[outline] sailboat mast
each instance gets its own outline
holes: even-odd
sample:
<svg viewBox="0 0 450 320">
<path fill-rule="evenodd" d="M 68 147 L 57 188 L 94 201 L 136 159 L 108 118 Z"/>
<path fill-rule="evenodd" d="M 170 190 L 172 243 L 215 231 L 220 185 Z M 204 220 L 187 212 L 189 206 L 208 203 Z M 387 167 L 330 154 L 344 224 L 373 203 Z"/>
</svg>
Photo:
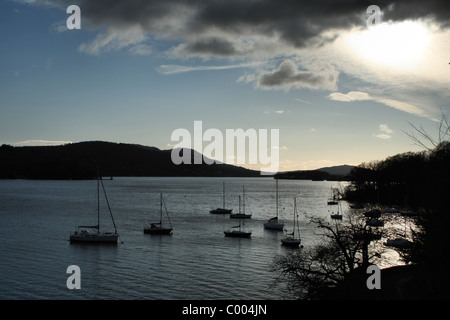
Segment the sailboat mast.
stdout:
<svg viewBox="0 0 450 320">
<path fill-rule="evenodd" d="M 276 215 L 278 219 L 278 181 L 276 178 Z"/>
<path fill-rule="evenodd" d="M 160 193 L 160 225 L 162 225 L 162 210 L 163 204 L 162 197 L 162 193 Z"/>
<path fill-rule="evenodd" d="M 296 197 L 294 197 L 294 221 L 293 232 L 293 236 L 295 239 L 295 235 L 296 219 Z"/>
<path fill-rule="evenodd" d="M 172 227 L 172 226 L 169 215 L 167 209 L 164 198 L 162 197 L 161 197 L 163 205 L 164 205 L 164 207 L 167 217 L 168 221 L 170 226 Z"/>
<path fill-rule="evenodd" d="M 225 183 L 223 180 L 223 207 L 225 210 Z"/>
<path fill-rule="evenodd" d="M 100 234 L 100 195 L 99 174 L 99 170 L 97 165 L 97 214 L 97 226 L 98 234 Z"/>
<path fill-rule="evenodd" d="M 239 213 L 241 213 L 241 197 L 239 194 L 238 198 L 239 196 Z"/>
<path fill-rule="evenodd" d="M 243 212 L 245 215 L 245 189 L 243 185 Z"/>
<path fill-rule="evenodd" d="M 104 187 L 103 181 L 101 180 L 102 187 L 105 198 L 108 208 L 110 215 L 111 218 L 114 226 L 115 232 L 116 233 L 117 233 L 117 229 L 111 209 L 108 198 L 106 192 L 105 188 Z M 98 228 L 100 232 L 100 225 L 99 224 Z"/>
</svg>

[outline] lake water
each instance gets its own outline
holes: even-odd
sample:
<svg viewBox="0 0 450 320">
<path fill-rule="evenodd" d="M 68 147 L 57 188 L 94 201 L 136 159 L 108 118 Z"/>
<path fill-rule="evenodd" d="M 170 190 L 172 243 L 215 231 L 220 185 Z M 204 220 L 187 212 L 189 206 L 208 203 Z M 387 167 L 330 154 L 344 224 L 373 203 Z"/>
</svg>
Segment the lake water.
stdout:
<svg viewBox="0 0 450 320">
<path fill-rule="evenodd" d="M 95 225 L 97 217 L 97 181 L 52 181 L 0 180 L 0 299 L 110 299 L 217 300 L 221 299 L 258 300 L 293 299 L 274 284 L 277 275 L 269 270 L 275 256 L 294 250 L 283 247 L 280 240 L 284 233 L 265 230 L 262 223 L 275 215 L 275 180 L 271 178 L 149 178 L 119 177 L 112 180 L 103 180 L 120 237 L 117 245 L 70 244 L 69 235 L 79 225 Z M 337 182 L 290 180 L 279 180 L 279 215 L 288 230 L 292 230 L 293 200 L 296 196 L 302 242 L 305 247 L 318 242 L 317 228 L 309 223 L 305 215 L 329 217 L 331 206 L 327 206 L 330 188 L 338 186 Z M 209 210 L 222 206 L 222 181 L 226 185 L 226 206 L 238 212 L 238 197 L 245 185 L 246 213 L 252 213 L 252 219 L 245 220 L 245 228 L 253 231 L 250 239 L 225 237 L 223 231 L 238 223 L 227 215 L 210 215 Z M 148 222 L 159 220 L 159 192 L 163 194 L 173 227 L 172 236 L 159 236 L 144 234 L 142 229 Z M 66 271 L 69 265 L 78 265 L 81 271 L 81 290 L 69 290 L 65 284 L 69 275 Z M 106 204 L 101 201 L 101 226 L 104 231 L 113 230 Z"/>
</svg>

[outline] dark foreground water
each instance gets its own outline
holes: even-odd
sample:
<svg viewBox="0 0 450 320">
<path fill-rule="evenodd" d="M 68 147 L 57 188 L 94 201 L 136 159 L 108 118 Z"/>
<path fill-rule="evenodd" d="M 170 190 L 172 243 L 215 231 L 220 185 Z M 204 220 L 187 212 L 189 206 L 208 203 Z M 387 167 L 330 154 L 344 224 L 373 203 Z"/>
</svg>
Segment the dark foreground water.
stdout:
<svg viewBox="0 0 450 320">
<path fill-rule="evenodd" d="M 72 244 L 68 241 L 70 233 L 80 224 L 97 224 L 97 196 L 96 181 L 50 181 L 0 180 L 0 299 L 177 299 L 201 300 L 236 299 L 250 300 L 292 299 L 279 287 L 274 285 L 277 276 L 269 270 L 275 256 L 293 250 L 280 246 L 283 233 L 264 230 L 263 223 L 275 214 L 275 180 L 270 178 L 153 178 L 116 178 L 104 183 L 120 236 L 118 246 L 104 245 Z M 326 204 L 332 187 L 338 186 L 335 182 L 291 181 L 282 179 L 279 183 L 280 215 L 288 229 L 292 230 L 293 200 L 296 196 L 302 242 L 305 247 L 318 241 L 317 228 L 308 223 L 306 215 L 329 217 L 331 207 Z M 226 206 L 238 211 L 238 197 L 245 185 L 246 199 L 246 213 L 252 213 L 252 219 L 245 221 L 245 227 L 253 231 L 251 239 L 225 238 L 223 231 L 238 223 L 227 215 L 212 215 L 208 210 L 222 206 L 222 180 L 226 183 Z M 151 236 L 143 233 L 144 224 L 159 218 L 159 192 L 163 193 L 174 229 L 172 236 Z M 66 271 L 69 265 L 78 265 L 81 271 L 81 290 L 69 290 L 65 284 L 69 275 Z M 113 230 L 105 202 L 101 201 L 102 230 Z"/>
</svg>

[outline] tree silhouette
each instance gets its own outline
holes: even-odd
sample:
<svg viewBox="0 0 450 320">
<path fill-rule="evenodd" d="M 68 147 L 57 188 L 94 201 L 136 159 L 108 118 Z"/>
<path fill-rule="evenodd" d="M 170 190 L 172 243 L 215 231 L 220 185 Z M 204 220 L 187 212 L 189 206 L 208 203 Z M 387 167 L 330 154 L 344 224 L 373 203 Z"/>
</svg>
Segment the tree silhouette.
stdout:
<svg viewBox="0 0 450 320">
<path fill-rule="evenodd" d="M 435 135 L 429 133 L 421 126 L 412 126 L 416 132 L 408 134 L 414 142 L 426 149 L 421 152 L 407 152 L 389 157 L 384 160 L 363 163 L 351 172 L 351 182 L 344 192 L 344 196 L 347 200 L 382 206 L 393 205 L 404 208 L 401 213 L 386 213 L 384 220 L 392 225 L 404 224 L 406 233 L 406 220 L 416 227 L 409 230 L 413 240 L 410 246 L 396 249 L 408 266 L 395 269 L 394 275 L 397 279 L 393 288 L 397 291 L 399 283 L 410 291 L 402 296 L 417 298 L 449 298 L 450 276 L 450 234 L 448 230 L 450 219 L 448 201 L 450 194 L 450 132 L 448 117 L 443 112 Z M 379 263 L 384 249 L 377 240 L 381 236 L 388 237 L 397 235 L 399 231 L 394 228 L 373 229 L 360 214 L 355 213 L 342 222 L 334 224 L 322 219 L 310 218 L 324 233 L 325 241 L 315 246 L 295 253 L 277 256 L 271 269 L 278 274 L 278 281 L 285 283 L 290 291 L 299 297 L 308 299 L 346 297 L 354 298 L 373 297 L 364 285 L 368 275 L 364 274 L 366 266 L 372 263 Z"/>
<path fill-rule="evenodd" d="M 334 298 L 337 294 L 341 297 L 354 295 L 355 290 L 367 293 L 365 272 L 369 264 L 380 263 L 385 247 L 370 244 L 380 239 L 382 234 L 380 230 L 372 227 L 367 223 L 367 219 L 363 214 L 356 212 L 346 213 L 344 221 L 331 221 L 321 218 L 310 218 L 310 222 L 316 224 L 318 228 L 324 231 L 323 235 L 324 239 L 316 246 L 295 252 L 277 256 L 274 260 L 271 270 L 278 274 L 277 281 L 286 284 L 290 293 L 300 298 L 307 299 Z"/>
<path fill-rule="evenodd" d="M 418 126 L 415 125 L 410 122 L 408 122 L 415 132 L 409 133 L 403 132 L 408 135 L 415 144 L 423 148 L 428 151 L 432 151 L 436 148 L 442 143 L 450 138 L 450 126 L 447 115 L 441 110 L 441 118 L 436 126 L 437 133 L 434 135 L 428 132 L 424 129 L 422 125 Z"/>
</svg>

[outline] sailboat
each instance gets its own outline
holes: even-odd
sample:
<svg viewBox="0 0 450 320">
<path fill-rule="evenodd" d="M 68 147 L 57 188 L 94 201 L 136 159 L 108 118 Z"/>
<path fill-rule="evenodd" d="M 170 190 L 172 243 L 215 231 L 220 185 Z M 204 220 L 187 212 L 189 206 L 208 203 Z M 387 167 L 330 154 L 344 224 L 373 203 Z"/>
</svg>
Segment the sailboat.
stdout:
<svg viewBox="0 0 450 320">
<path fill-rule="evenodd" d="M 151 223 L 149 227 L 145 228 L 144 229 L 144 233 L 147 234 L 160 234 L 158 235 L 167 234 L 167 235 L 171 234 L 173 229 L 170 220 L 163 198 L 162 193 L 160 193 L 160 220 L 159 222 Z M 163 209 L 162 211 L 163 206 L 164 204 L 165 211 L 168 219 L 169 225 L 170 226 L 163 226 L 162 221 Z"/>
<path fill-rule="evenodd" d="M 223 206 L 224 207 L 211 210 L 210 211 L 211 214 L 230 214 L 232 211 L 232 209 L 226 209 L 225 206 L 225 182 L 223 182 Z"/>
<path fill-rule="evenodd" d="M 243 231 L 241 228 L 241 219 L 239 219 L 239 225 L 231 227 L 234 228 L 238 228 L 238 230 L 225 230 L 224 233 L 226 237 L 235 237 L 246 238 L 250 238 L 252 233 L 251 231 Z"/>
<path fill-rule="evenodd" d="M 342 216 L 343 218 L 342 214 L 340 214 L 339 210 L 341 206 L 340 203 L 339 203 L 337 211 L 337 214 L 331 214 L 331 218 L 334 219 L 338 220 L 342 220 Z"/>
<path fill-rule="evenodd" d="M 404 230 L 404 234 L 397 237 L 393 239 L 387 239 L 384 243 L 385 246 L 397 248 L 407 248 L 412 246 L 413 244 L 413 242 L 407 239 L 407 221 L 405 216 Z"/>
<path fill-rule="evenodd" d="M 335 191 L 332 187 L 331 189 L 331 193 L 329 198 L 327 202 L 328 205 L 334 205 L 338 204 L 338 200 L 337 202 L 336 197 Z"/>
<path fill-rule="evenodd" d="M 276 217 L 271 218 L 265 223 L 264 224 L 265 229 L 276 230 L 280 230 L 282 231 L 284 227 L 284 224 L 278 221 L 278 180 L 276 180 Z"/>
<path fill-rule="evenodd" d="M 243 186 L 243 210 L 241 213 L 241 199 L 239 195 L 239 213 L 232 213 L 230 214 L 230 218 L 236 218 L 247 219 L 251 218 L 251 214 L 245 214 L 245 190 Z"/>
<path fill-rule="evenodd" d="M 293 232 L 285 235 L 288 237 L 281 239 L 282 245 L 288 246 L 291 247 L 299 247 L 301 242 L 299 229 L 298 220 L 296 209 L 296 198 L 294 198 L 294 215 L 293 228 Z M 297 232 L 298 238 L 295 238 L 295 233 L 297 227 Z"/>
<path fill-rule="evenodd" d="M 118 237 L 117 228 L 115 223 L 102 180 L 97 173 L 97 225 L 82 225 L 78 226 L 77 231 L 73 232 L 70 236 L 70 242 L 95 243 L 104 243 L 117 244 Z M 109 211 L 114 226 L 115 232 L 101 232 L 100 227 L 100 185 L 101 183 Z"/>
<path fill-rule="evenodd" d="M 385 246 L 399 248 L 406 248 L 412 246 L 412 242 L 402 237 L 397 237 L 399 238 L 391 239 L 387 239 L 387 240 L 384 244 Z"/>
</svg>

